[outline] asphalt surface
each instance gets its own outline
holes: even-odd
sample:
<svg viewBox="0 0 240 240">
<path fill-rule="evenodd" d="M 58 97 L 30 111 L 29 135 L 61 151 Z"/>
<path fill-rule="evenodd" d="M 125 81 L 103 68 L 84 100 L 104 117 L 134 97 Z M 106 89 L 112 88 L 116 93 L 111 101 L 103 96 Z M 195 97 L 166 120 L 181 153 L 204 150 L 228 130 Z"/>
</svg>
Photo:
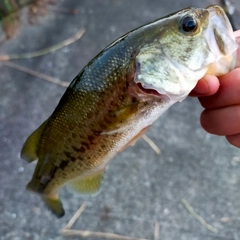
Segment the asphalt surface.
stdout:
<svg viewBox="0 0 240 240">
<path fill-rule="evenodd" d="M 240 240 L 240 150 L 232 146 L 222 137 L 213 136 L 205 132 L 199 124 L 199 117 L 202 110 L 197 99 L 189 98 L 179 104 L 174 105 L 151 127 L 147 134 L 161 149 L 161 154 L 157 155 L 143 139 L 139 140 L 136 145 L 119 154 L 112 160 L 106 173 L 101 192 L 95 197 L 86 199 L 90 203 L 74 225 L 73 229 L 107 232 L 138 238 L 153 239 L 155 222 L 160 224 L 159 240 Z M 60 193 L 67 214 L 61 219 L 57 219 L 45 207 L 38 196 L 25 191 L 25 186 L 31 178 L 35 165 L 26 163 L 19 156 L 22 145 L 28 135 L 40 125 L 53 111 L 65 89 L 28 74 L 0 64 L 0 184 L 0 240 L 60 240 L 69 238 L 61 236 L 60 231 L 85 200 L 63 189 Z M 215 2 L 204 0 L 200 1 L 142 0 L 107 0 L 83 1 L 65 0 L 48 7 L 59 11 L 49 11 L 46 16 L 37 18 L 37 25 L 27 24 L 26 10 L 23 10 L 21 27 L 16 37 L 0 45 L 0 54 L 28 52 L 39 50 L 65 40 L 82 28 L 86 28 L 86 32 L 80 40 L 60 50 L 41 57 L 11 61 L 17 64 L 59 79 L 70 82 L 81 69 L 102 49 L 111 42 L 131 29 L 188 6 L 205 7 Z M 213 232 L 194 218 L 180 201 L 184 198 L 201 217 L 218 232 Z M 240 29 L 240 7 L 236 0 L 234 3 L 237 8 L 234 18 L 236 24 Z M 78 9 L 77 15 L 59 13 L 65 9 Z M 84 239 L 76 236 L 70 239 Z M 98 239 L 89 236 L 85 239 Z"/>
</svg>

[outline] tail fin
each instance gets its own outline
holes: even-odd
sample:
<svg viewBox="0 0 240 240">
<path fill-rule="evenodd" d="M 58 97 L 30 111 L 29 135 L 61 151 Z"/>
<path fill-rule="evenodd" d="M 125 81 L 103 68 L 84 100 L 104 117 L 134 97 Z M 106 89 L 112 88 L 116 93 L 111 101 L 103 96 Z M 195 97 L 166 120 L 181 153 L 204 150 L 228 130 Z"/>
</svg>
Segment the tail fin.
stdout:
<svg viewBox="0 0 240 240">
<path fill-rule="evenodd" d="M 65 214 L 65 212 L 62 204 L 58 196 L 58 194 L 45 195 L 42 190 L 43 189 L 39 189 L 38 183 L 36 181 L 32 180 L 27 184 L 26 189 L 29 191 L 31 191 L 39 194 L 46 205 L 51 212 L 59 218 L 63 217 Z"/>
<path fill-rule="evenodd" d="M 43 200 L 50 211 L 59 218 L 63 217 L 65 214 L 65 212 L 62 204 L 59 198 L 58 199 L 58 195 L 53 196 L 49 197 L 51 196 L 44 196 L 43 194 L 42 199 Z"/>
</svg>

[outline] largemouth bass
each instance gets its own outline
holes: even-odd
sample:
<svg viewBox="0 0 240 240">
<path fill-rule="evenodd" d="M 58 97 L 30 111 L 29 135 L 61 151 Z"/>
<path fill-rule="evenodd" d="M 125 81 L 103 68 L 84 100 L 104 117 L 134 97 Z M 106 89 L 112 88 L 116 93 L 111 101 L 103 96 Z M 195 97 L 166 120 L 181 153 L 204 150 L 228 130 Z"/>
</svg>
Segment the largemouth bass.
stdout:
<svg viewBox="0 0 240 240">
<path fill-rule="evenodd" d="M 20 156 L 30 162 L 39 159 L 32 179 L 27 186 L 28 190 L 38 193 L 51 211 L 58 217 L 64 216 L 64 210 L 57 193 L 63 186 L 68 185 L 71 189 L 84 194 L 97 192 L 100 187 L 104 172 L 109 160 L 122 150 L 138 139 L 157 118 L 173 104 L 184 99 L 195 86 L 198 80 L 206 74 L 222 75 L 234 68 L 236 45 L 231 26 L 223 10 L 217 6 L 211 6 L 205 9 L 188 8 L 138 28 L 122 36 L 99 53 L 74 79 L 66 91 L 52 115 L 35 131 L 29 136 L 24 145 Z"/>
</svg>

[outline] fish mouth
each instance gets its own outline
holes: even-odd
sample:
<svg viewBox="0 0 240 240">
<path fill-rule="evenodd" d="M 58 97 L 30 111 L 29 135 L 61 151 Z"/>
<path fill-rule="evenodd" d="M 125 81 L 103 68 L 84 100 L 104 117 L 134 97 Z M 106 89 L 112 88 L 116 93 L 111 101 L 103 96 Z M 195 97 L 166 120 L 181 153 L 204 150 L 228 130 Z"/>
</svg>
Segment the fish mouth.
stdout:
<svg viewBox="0 0 240 240">
<path fill-rule="evenodd" d="M 131 81 L 130 79 L 128 89 L 129 94 L 137 98 L 153 98 L 164 99 L 168 98 L 166 94 L 162 94 L 160 93 L 155 89 L 151 87 L 149 87 L 143 86 L 143 83 L 139 82 L 135 82 L 133 77 L 132 79 L 131 77 Z"/>
<path fill-rule="evenodd" d="M 159 93 L 157 90 L 149 88 L 144 88 L 140 82 L 136 83 L 138 88 L 145 94 L 150 95 L 156 96 L 159 97 L 163 97 L 164 95 Z"/>
<path fill-rule="evenodd" d="M 208 36 L 208 43 L 210 47 L 210 49 L 212 49 L 220 55 L 227 55 L 231 53 L 234 36 L 233 35 L 232 27 L 225 13 L 224 12 L 220 7 L 216 6 L 211 6 L 207 8 L 210 14 L 210 20 L 212 27 L 213 31 L 212 32 L 212 36 Z"/>
<path fill-rule="evenodd" d="M 211 27 L 206 30 L 205 35 L 209 49 L 214 55 L 216 59 L 214 63 L 210 65 L 207 74 L 222 75 L 235 67 L 236 61 L 236 52 L 237 46 L 233 32 L 232 27 L 223 9 L 218 6 L 214 5 L 207 8 L 209 12 L 209 16 Z"/>
</svg>

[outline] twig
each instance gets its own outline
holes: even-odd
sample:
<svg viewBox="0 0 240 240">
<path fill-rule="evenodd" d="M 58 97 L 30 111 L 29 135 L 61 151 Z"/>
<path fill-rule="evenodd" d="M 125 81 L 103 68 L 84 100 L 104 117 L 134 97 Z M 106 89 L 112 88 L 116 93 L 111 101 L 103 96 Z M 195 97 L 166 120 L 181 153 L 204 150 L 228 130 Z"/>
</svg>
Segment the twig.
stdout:
<svg viewBox="0 0 240 240">
<path fill-rule="evenodd" d="M 61 9 L 57 8 L 59 9 L 51 9 L 47 8 L 46 11 L 58 13 L 63 14 L 77 15 L 78 14 L 78 10 L 76 9 L 67 9 L 69 10 Z"/>
<path fill-rule="evenodd" d="M 2 62 L 0 63 L 8 67 L 24 72 L 34 76 L 42 79 L 55 84 L 59 85 L 63 87 L 68 87 L 69 83 L 64 81 L 59 80 L 59 79 L 48 76 L 42 73 L 40 73 L 25 67 L 19 65 L 8 61 L 4 62 Z"/>
<path fill-rule="evenodd" d="M 155 143 L 148 137 L 146 137 L 148 136 L 144 134 L 142 137 L 144 141 L 145 140 L 154 151 L 159 155 L 160 155 L 161 151 Z"/>
<path fill-rule="evenodd" d="M 87 205 L 87 202 L 84 202 L 73 216 L 69 221 L 65 227 L 64 226 L 63 230 L 70 229 L 76 221 L 80 216 L 85 209 Z"/>
<path fill-rule="evenodd" d="M 82 37 L 82 36 L 85 32 L 85 29 L 81 29 L 73 36 L 69 38 L 62 42 L 47 48 L 43 49 L 42 50 L 29 53 L 17 54 L 8 55 L 4 55 L 0 56 L 0 61 L 6 61 L 14 59 L 16 59 L 31 58 L 41 56 L 54 51 L 59 50 L 59 49 L 71 44 Z"/>
<path fill-rule="evenodd" d="M 231 222 L 232 219 L 229 217 L 222 217 L 220 220 L 221 222 L 226 223 Z"/>
<path fill-rule="evenodd" d="M 66 236 L 72 236 L 89 237 L 102 237 L 111 239 L 126 240 L 147 240 L 149 239 L 135 238 L 134 238 L 126 236 L 110 233 L 99 232 L 85 231 L 77 230 L 67 229 L 63 229 L 62 232 L 63 235 Z"/>
<path fill-rule="evenodd" d="M 193 217 L 197 220 L 204 226 L 209 230 L 214 233 L 217 233 L 218 231 L 217 229 L 210 225 L 199 215 L 195 212 L 195 211 L 185 199 L 182 199 L 181 201 L 182 203 Z"/>
<path fill-rule="evenodd" d="M 160 225 L 157 221 L 155 224 L 154 233 L 154 240 L 159 240 L 160 232 Z"/>
</svg>

